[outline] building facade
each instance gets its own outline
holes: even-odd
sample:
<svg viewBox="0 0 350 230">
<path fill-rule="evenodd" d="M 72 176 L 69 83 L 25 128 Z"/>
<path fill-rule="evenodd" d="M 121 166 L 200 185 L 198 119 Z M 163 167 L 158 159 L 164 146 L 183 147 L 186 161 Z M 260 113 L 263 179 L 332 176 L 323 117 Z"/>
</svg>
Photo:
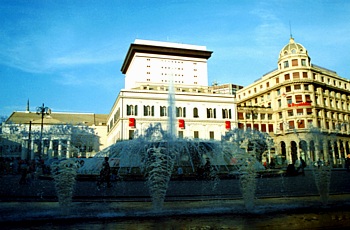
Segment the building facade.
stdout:
<svg viewBox="0 0 350 230">
<path fill-rule="evenodd" d="M 125 77 L 125 89 L 121 90 L 112 108 L 107 121 L 108 131 L 107 143 L 110 145 L 121 140 L 132 139 L 137 131 L 139 135 L 152 124 L 161 123 L 164 130 L 168 129 L 170 124 L 175 122 L 175 133 L 179 138 L 211 139 L 220 140 L 227 130 L 231 129 L 236 119 L 236 108 L 234 103 L 236 90 L 243 87 L 230 84 L 222 85 L 208 85 L 207 62 L 212 53 L 203 46 L 199 46 L 155 41 L 136 40 L 135 43 L 131 44 L 121 70 Z M 173 106 L 175 121 L 169 121 L 170 113 Z"/>
<path fill-rule="evenodd" d="M 342 165 L 349 151 L 350 138 L 350 81 L 337 75 L 334 71 L 312 64 L 306 48 L 291 38 L 289 42 L 280 52 L 276 69 L 266 74 L 252 84 L 237 91 L 237 109 L 238 127 L 244 129 L 251 128 L 266 132 L 274 139 L 276 155 L 289 163 L 294 162 L 301 157 L 309 161 L 317 162 L 319 160 L 336 165 Z"/>
<path fill-rule="evenodd" d="M 69 113 L 53 113 L 46 115 L 41 120 L 41 115 L 27 111 L 25 112 L 13 112 L 7 120 L 2 125 L 0 140 L 0 157 L 9 157 L 25 159 L 46 158 L 58 157 L 59 158 L 82 157 L 91 157 L 106 146 L 106 121 L 107 115 L 99 114 Z"/>
</svg>

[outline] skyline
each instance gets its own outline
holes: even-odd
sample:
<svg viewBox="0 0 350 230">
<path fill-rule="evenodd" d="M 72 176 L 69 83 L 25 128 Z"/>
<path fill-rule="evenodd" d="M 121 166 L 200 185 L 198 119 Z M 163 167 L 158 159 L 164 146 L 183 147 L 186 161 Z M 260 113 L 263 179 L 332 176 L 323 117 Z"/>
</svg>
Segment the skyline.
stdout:
<svg viewBox="0 0 350 230">
<path fill-rule="evenodd" d="M 0 98 L 0 116 L 10 116 L 13 111 L 25 111 L 29 99 L 31 112 L 44 103 L 54 112 L 108 113 L 124 84 L 124 76 L 120 71 L 129 46 L 137 39 L 160 41 L 206 46 L 208 50 L 213 51 L 212 57 L 208 61 L 208 70 L 209 86 L 215 81 L 220 84 L 229 83 L 247 86 L 268 72 L 276 68 L 280 50 L 288 43 L 291 34 L 297 43 L 301 44 L 307 49 L 312 63 L 334 71 L 341 77 L 350 79 L 349 67 L 350 59 L 348 52 L 350 48 L 350 1 L 293 1 L 293 5 L 284 0 L 280 1 L 208 1 L 153 1 L 56 1 L 52 0 L 40 1 L 14 1 L 1 1 L 0 12 L 2 20 L 0 27 L 0 35 L 2 42 L 0 46 L 0 77 L 2 84 Z"/>
</svg>

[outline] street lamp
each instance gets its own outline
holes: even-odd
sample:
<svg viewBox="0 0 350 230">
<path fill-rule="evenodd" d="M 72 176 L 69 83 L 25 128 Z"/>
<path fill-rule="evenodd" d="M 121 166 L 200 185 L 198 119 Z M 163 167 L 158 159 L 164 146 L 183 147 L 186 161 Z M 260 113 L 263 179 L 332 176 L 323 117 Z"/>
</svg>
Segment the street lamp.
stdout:
<svg viewBox="0 0 350 230">
<path fill-rule="evenodd" d="M 44 106 L 44 102 L 42 105 L 42 106 L 36 108 L 36 113 L 39 115 L 41 115 L 41 130 L 40 135 L 39 152 L 39 157 L 41 157 L 43 155 L 42 150 L 43 149 L 42 146 L 42 141 L 43 125 L 43 120 L 45 115 L 47 115 L 51 114 L 51 109 L 47 107 Z"/>
</svg>

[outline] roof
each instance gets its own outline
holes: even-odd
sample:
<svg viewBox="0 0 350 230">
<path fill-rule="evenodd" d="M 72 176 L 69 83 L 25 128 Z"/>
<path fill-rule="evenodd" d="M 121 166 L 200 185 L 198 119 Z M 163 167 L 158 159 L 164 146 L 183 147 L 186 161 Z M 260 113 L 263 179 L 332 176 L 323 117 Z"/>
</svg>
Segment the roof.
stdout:
<svg viewBox="0 0 350 230">
<path fill-rule="evenodd" d="M 170 46 L 167 42 L 165 46 L 162 42 L 147 42 L 149 43 L 143 42 L 143 43 L 140 42 L 136 43 L 132 43 L 130 46 L 128 51 L 121 69 L 122 73 L 125 74 L 136 52 L 137 53 L 142 53 L 155 54 L 168 55 L 184 57 L 202 58 L 207 59 L 211 58 L 212 51 L 206 50 L 204 46 L 181 45 L 175 46 Z M 202 47 L 204 49 L 198 49 Z"/>
<path fill-rule="evenodd" d="M 43 122 L 45 124 L 84 124 L 90 126 L 95 125 L 97 126 L 106 125 L 108 114 L 104 114 L 82 113 L 62 113 L 56 112 L 58 113 L 52 113 L 49 115 L 45 115 Z M 6 121 L 6 123 L 24 124 L 28 124 L 31 120 L 33 124 L 37 123 L 41 124 L 41 115 L 36 113 L 30 112 L 13 112 L 10 116 Z"/>
<path fill-rule="evenodd" d="M 304 46 L 300 44 L 295 42 L 294 40 L 295 39 L 291 37 L 289 43 L 283 47 L 283 48 L 280 52 L 279 58 L 280 56 L 280 58 L 285 55 L 296 54 L 306 54 L 307 56 L 307 51 Z"/>
</svg>

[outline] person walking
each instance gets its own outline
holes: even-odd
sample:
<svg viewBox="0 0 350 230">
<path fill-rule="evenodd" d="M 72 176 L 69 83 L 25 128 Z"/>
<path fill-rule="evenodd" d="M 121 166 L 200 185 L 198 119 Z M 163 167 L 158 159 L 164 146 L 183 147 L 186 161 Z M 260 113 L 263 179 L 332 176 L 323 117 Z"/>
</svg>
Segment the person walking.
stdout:
<svg viewBox="0 0 350 230">
<path fill-rule="evenodd" d="M 306 163 L 302 157 L 300 157 L 300 162 L 299 160 L 300 164 L 297 170 L 299 173 L 300 168 L 301 169 L 301 173 L 304 177 L 305 175 L 304 168 L 306 167 Z"/>
<path fill-rule="evenodd" d="M 109 157 L 105 157 L 104 160 L 103 165 L 102 163 L 102 168 L 100 172 L 100 176 L 99 180 L 97 184 L 98 189 L 100 189 L 101 185 L 104 183 L 106 183 L 108 188 L 112 187 L 112 185 L 110 181 L 111 173 L 111 171 L 108 160 L 109 160 Z"/>
<path fill-rule="evenodd" d="M 28 162 L 25 161 L 27 160 L 24 160 L 20 162 L 20 169 L 21 177 L 19 183 L 20 184 L 22 185 L 27 184 L 28 180 L 27 182 L 27 177 L 29 169 Z"/>
</svg>

